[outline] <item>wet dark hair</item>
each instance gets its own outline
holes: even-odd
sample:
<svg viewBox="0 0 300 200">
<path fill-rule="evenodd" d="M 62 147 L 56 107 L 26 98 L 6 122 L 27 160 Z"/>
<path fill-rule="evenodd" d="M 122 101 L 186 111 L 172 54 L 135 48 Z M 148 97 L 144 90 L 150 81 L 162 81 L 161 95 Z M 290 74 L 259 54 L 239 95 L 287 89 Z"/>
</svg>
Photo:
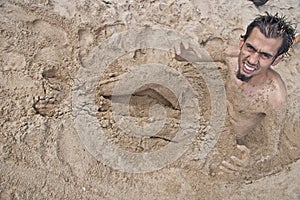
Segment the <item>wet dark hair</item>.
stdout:
<svg viewBox="0 0 300 200">
<path fill-rule="evenodd" d="M 249 37 L 253 29 L 256 27 L 263 33 L 265 37 L 270 38 L 277 38 L 282 37 L 283 41 L 281 46 L 276 54 L 274 58 L 274 60 L 280 55 L 288 52 L 288 51 L 291 47 L 295 38 L 295 28 L 291 22 L 287 21 L 285 16 L 279 16 L 277 12 L 275 15 L 272 15 L 267 12 L 266 11 L 266 15 L 260 15 L 253 20 L 248 26 L 245 35 L 241 35 L 241 37 L 245 40 Z"/>
</svg>

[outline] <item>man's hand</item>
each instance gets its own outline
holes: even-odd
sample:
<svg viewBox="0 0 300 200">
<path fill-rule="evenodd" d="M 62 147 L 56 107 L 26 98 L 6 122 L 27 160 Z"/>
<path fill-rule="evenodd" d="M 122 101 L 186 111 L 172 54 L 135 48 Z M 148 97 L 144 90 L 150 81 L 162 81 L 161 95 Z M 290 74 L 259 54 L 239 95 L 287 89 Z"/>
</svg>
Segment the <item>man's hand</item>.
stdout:
<svg viewBox="0 0 300 200">
<path fill-rule="evenodd" d="M 222 161 L 222 165 L 219 166 L 221 170 L 222 170 L 228 173 L 238 173 L 242 171 L 245 171 L 250 164 L 250 151 L 246 146 L 242 145 L 237 145 L 237 149 L 240 150 L 241 154 L 241 157 L 239 158 L 235 156 L 231 156 L 230 159 L 230 161 Z"/>
<path fill-rule="evenodd" d="M 194 44 L 190 44 L 184 41 L 179 41 L 174 44 L 174 49 L 171 49 L 170 53 L 170 57 L 173 58 L 174 58 L 178 61 L 197 62 L 201 61 L 202 59 L 202 57 L 198 47 Z"/>
</svg>

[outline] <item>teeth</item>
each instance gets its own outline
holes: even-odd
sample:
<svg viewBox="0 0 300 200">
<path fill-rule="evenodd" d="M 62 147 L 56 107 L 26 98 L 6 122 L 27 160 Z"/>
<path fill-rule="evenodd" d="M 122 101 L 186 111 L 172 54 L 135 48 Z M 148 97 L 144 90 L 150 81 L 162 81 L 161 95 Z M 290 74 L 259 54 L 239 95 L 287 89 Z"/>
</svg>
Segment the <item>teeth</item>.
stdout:
<svg viewBox="0 0 300 200">
<path fill-rule="evenodd" d="M 251 67 L 246 64 L 244 65 L 246 69 L 250 71 L 253 71 L 257 68 L 255 67 Z"/>
</svg>

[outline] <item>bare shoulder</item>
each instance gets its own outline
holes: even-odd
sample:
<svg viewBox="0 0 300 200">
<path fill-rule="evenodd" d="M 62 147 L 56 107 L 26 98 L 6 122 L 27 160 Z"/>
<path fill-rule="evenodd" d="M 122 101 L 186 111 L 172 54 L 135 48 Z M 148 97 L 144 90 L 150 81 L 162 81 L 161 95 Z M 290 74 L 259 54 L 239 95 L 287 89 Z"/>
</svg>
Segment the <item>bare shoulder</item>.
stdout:
<svg viewBox="0 0 300 200">
<path fill-rule="evenodd" d="M 271 69 L 270 71 L 270 75 L 272 84 L 271 83 L 272 87 L 270 91 L 270 97 L 269 102 L 273 108 L 278 109 L 279 109 L 285 106 L 287 99 L 287 92 L 285 84 L 280 75 L 280 74 L 275 71 L 276 70 Z"/>
</svg>

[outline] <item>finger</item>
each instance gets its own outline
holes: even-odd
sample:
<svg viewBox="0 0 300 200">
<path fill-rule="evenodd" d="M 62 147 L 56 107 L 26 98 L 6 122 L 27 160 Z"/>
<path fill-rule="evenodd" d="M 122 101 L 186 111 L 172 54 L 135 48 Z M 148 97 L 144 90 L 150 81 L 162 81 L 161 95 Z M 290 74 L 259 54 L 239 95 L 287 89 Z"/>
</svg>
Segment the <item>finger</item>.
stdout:
<svg viewBox="0 0 300 200">
<path fill-rule="evenodd" d="M 234 156 L 231 156 L 231 161 L 232 159 L 233 163 L 239 166 L 243 167 L 247 166 L 248 160 L 249 159 L 240 159 Z"/>
<path fill-rule="evenodd" d="M 181 53 L 181 41 L 177 41 L 177 43 L 176 41 L 174 47 L 175 51 L 175 54 L 180 55 Z"/>
<path fill-rule="evenodd" d="M 234 171 L 240 171 L 241 169 L 241 167 L 236 166 L 226 161 L 222 161 L 222 164 L 227 168 Z"/>
<path fill-rule="evenodd" d="M 242 151 L 243 154 L 248 155 L 250 154 L 250 151 L 246 146 L 242 145 L 237 145 L 237 150 L 238 148 L 241 152 Z"/>
<path fill-rule="evenodd" d="M 189 49 L 190 46 L 188 42 L 183 40 L 181 44 L 182 44 L 182 45 L 185 50 Z"/>
<path fill-rule="evenodd" d="M 199 59 L 199 61 L 202 57 L 201 53 L 197 47 L 196 47 L 194 48 L 193 49 L 193 50 L 196 55 Z"/>
<path fill-rule="evenodd" d="M 236 172 L 234 171 L 229 169 L 224 167 L 225 166 L 220 165 L 219 168 L 223 171 L 227 173 L 231 173 L 232 174 Z"/>
<path fill-rule="evenodd" d="M 170 48 L 172 49 L 168 52 L 168 55 L 170 59 L 174 59 L 176 56 L 175 49 L 174 49 Z"/>
</svg>

